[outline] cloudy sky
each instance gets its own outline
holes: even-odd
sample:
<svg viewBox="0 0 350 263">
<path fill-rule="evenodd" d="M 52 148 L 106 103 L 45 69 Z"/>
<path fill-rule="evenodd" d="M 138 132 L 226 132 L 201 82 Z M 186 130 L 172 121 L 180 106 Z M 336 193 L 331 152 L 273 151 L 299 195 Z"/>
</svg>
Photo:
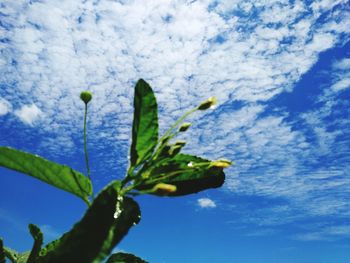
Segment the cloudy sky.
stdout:
<svg viewBox="0 0 350 263">
<path fill-rule="evenodd" d="M 213 110 L 191 116 L 193 125 L 184 138 L 188 143 L 183 151 L 214 159 L 223 157 L 234 161 L 235 165 L 227 171 L 227 178 L 223 188 L 177 199 L 146 197 L 138 198 L 143 212 L 142 221 L 117 248 L 135 253 L 154 263 L 191 262 L 320 262 L 345 263 L 350 256 L 350 3 L 345 0 L 285 1 L 251 0 L 247 1 L 231 0 L 216 1 L 114 0 L 1 0 L 0 6 L 0 144 L 33 152 L 83 171 L 82 132 L 83 105 L 79 98 L 81 90 L 92 90 L 94 97 L 89 109 L 88 128 L 93 182 L 97 191 L 112 179 L 122 178 L 128 163 L 127 157 L 130 141 L 134 84 L 140 78 L 145 79 L 155 91 L 159 106 L 160 127 L 163 132 L 176 118 L 210 96 L 218 97 L 218 106 Z M 29 249 L 31 241 L 25 225 L 31 222 L 41 226 L 48 240 L 52 240 L 70 227 L 83 213 L 85 206 L 72 196 L 19 174 L 0 169 L 0 234 L 8 245 L 19 250 Z"/>
</svg>

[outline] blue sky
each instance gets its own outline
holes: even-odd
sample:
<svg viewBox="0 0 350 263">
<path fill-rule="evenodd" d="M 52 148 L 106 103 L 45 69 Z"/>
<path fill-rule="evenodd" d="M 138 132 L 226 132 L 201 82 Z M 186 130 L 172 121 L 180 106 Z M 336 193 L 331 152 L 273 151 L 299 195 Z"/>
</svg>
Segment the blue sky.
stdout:
<svg viewBox="0 0 350 263">
<path fill-rule="evenodd" d="M 227 178 L 223 188 L 181 198 L 138 197 L 143 216 L 141 221 L 116 249 L 134 253 L 154 263 L 191 262 L 242 262 L 345 263 L 350 257 L 350 78 L 350 2 L 342 0 L 294 1 L 208 1 L 119 1 L 97 0 L 93 1 L 2 0 L 0 6 L 0 144 L 32 152 L 85 172 L 82 142 L 83 103 L 78 98 L 82 90 L 91 90 L 94 95 L 90 108 L 88 123 L 89 145 L 94 186 L 97 191 L 114 178 L 122 178 L 128 163 L 127 158 L 131 132 L 133 89 L 137 80 L 142 77 L 152 86 L 158 98 L 160 125 L 162 131 L 185 111 L 194 107 L 211 95 L 219 98 L 215 110 L 191 116 L 193 126 L 183 137 L 188 143 L 183 151 L 214 159 L 223 157 L 234 161 L 235 165 L 226 171 Z M 42 227 L 48 242 L 68 230 L 83 214 L 86 206 L 75 197 L 23 175 L 0 168 L 0 234 L 8 246 L 21 250 L 30 249 L 31 241 L 26 225 L 32 222 Z"/>
</svg>

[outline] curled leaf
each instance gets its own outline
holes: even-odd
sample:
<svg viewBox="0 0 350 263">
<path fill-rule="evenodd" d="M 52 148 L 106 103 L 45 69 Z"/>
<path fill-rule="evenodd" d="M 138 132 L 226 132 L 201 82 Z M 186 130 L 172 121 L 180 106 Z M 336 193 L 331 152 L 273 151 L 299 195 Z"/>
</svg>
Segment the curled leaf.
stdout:
<svg viewBox="0 0 350 263">
<path fill-rule="evenodd" d="M 210 166 L 211 161 L 191 155 L 183 154 L 178 154 L 172 158 L 164 160 L 158 165 L 157 164 L 150 170 L 148 179 L 143 181 L 137 188 L 139 190 L 143 190 L 152 189 L 156 184 L 161 183 L 170 184 L 176 186 L 176 191 L 167 195 L 172 196 L 180 196 L 199 192 L 207 189 L 220 187 L 224 183 L 225 175 L 222 167 Z M 151 194 L 157 194 L 157 191 Z"/>
</svg>

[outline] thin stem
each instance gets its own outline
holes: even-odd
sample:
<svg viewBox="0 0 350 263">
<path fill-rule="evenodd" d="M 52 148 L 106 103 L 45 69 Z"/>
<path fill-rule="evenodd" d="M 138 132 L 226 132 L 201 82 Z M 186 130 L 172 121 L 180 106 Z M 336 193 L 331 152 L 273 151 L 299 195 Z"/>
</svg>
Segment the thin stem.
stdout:
<svg viewBox="0 0 350 263">
<path fill-rule="evenodd" d="M 176 127 L 187 117 L 198 110 L 198 107 L 195 108 L 187 112 L 176 121 L 164 134 L 159 140 L 160 144 L 151 158 L 151 160 L 154 160 L 159 157 L 158 156 L 160 152 L 165 146 L 165 145 L 164 141 L 167 140 L 168 141 L 178 134 L 178 131 L 172 134 L 171 134 Z"/>
<path fill-rule="evenodd" d="M 84 122 L 84 147 L 85 159 L 86 163 L 87 175 L 90 181 L 91 181 L 90 171 L 89 164 L 88 156 L 87 145 L 87 131 L 86 127 L 87 117 L 87 103 L 85 103 L 85 107 Z"/>
<path fill-rule="evenodd" d="M 159 176 L 154 178 L 153 180 L 146 180 L 147 184 L 154 184 L 160 182 L 165 179 L 169 179 L 169 178 L 177 176 L 185 172 L 188 172 L 192 170 L 196 170 L 198 167 L 203 166 L 208 166 L 210 162 L 206 162 L 202 164 L 198 164 L 198 166 L 190 167 L 183 169 L 178 170 L 165 174 Z M 140 180 L 142 181 L 135 182 L 131 185 L 127 187 L 122 189 L 121 194 L 122 195 L 128 194 L 131 191 L 137 187 L 145 183 L 145 181 L 144 180 Z M 150 193 L 151 191 L 151 189 L 149 190 L 140 191 L 139 194 L 141 194 Z"/>
<path fill-rule="evenodd" d="M 122 189 L 120 192 L 120 195 L 123 196 L 130 191 L 134 189 L 135 186 L 137 186 L 135 183 L 134 184 Z"/>
<path fill-rule="evenodd" d="M 148 180 L 147 183 L 148 184 L 156 183 L 162 180 L 171 178 L 171 177 L 179 175 L 185 172 L 187 172 L 193 169 L 183 169 L 175 171 L 174 171 L 170 173 L 162 175 L 158 177 L 156 177 L 152 180 Z"/>
<path fill-rule="evenodd" d="M 186 113 L 181 117 L 167 130 L 159 141 L 161 142 L 171 133 L 173 129 L 177 127 L 185 118 L 194 112 L 198 110 L 198 107 L 195 108 L 191 110 Z"/>
</svg>

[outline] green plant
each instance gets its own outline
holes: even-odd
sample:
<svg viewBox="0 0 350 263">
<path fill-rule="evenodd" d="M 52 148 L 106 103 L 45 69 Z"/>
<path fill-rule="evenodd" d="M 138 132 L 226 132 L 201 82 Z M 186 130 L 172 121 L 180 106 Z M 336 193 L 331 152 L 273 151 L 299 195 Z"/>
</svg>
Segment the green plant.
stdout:
<svg viewBox="0 0 350 263">
<path fill-rule="evenodd" d="M 82 199 L 88 206 L 86 213 L 80 221 L 68 232 L 58 239 L 42 247 L 43 239 L 43 234 L 37 226 L 30 224 L 29 229 L 34 241 L 31 252 L 18 253 L 4 246 L 0 238 L 0 263 L 5 262 L 5 256 L 12 262 L 42 263 L 69 262 L 100 262 L 107 257 L 118 242 L 128 233 L 129 229 L 140 221 L 141 215 L 139 206 L 131 197 L 136 195 L 147 194 L 162 196 L 178 196 L 192 194 L 210 188 L 220 187 L 224 182 L 225 176 L 222 170 L 232 164 L 226 160 L 220 160 L 212 161 L 191 155 L 179 153 L 186 142 L 182 141 L 171 142 L 178 133 L 184 132 L 190 127 L 190 123 L 183 122 L 186 117 L 197 110 L 205 110 L 209 108 L 216 102 L 213 97 L 186 113 L 168 129 L 162 137 L 158 139 L 158 122 L 157 103 L 152 89 L 142 78 L 136 84 L 134 102 L 134 116 L 132 128 L 132 142 L 130 152 L 130 163 L 125 178 L 121 181 L 115 180 L 108 185 L 94 198 L 92 188 L 86 143 L 86 120 L 88 104 L 92 98 L 92 94 L 88 92 L 81 92 L 81 98 L 85 104 L 84 127 L 84 148 L 87 171 L 87 176 L 67 166 L 61 165 L 35 155 L 7 147 L 0 147 L 0 166 L 24 173 L 75 195 Z M 146 262 L 132 254 L 118 253 L 110 256 L 107 263 L 123 262 Z"/>
</svg>

